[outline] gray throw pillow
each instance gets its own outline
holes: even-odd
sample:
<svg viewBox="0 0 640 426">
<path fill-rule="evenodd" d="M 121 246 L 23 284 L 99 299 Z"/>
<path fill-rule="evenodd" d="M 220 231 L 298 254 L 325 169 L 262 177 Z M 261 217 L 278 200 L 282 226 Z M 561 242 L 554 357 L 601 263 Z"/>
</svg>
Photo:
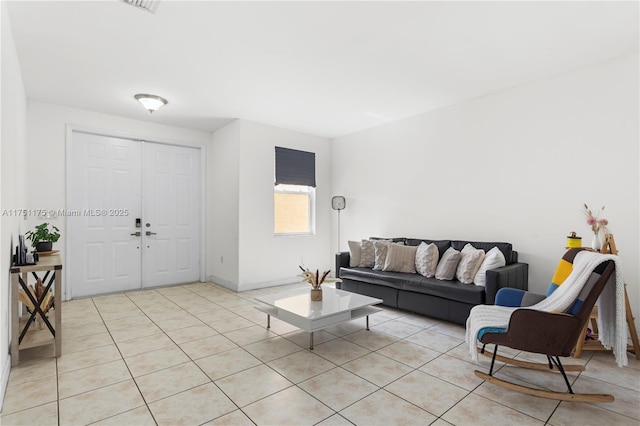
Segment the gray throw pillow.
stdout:
<svg viewBox="0 0 640 426">
<path fill-rule="evenodd" d="M 358 267 L 360 263 L 361 259 L 361 242 L 357 241 L 348 241 L 349 248 L 350 252 L 350 258 L 349 267 Z"/>
<path fill-rule="evenodd" d="M 417 248 L 415 260 L 415 268 L 418 273 L 428 278 L 433 277 L 435 274 L 438 263 L 439 257 L 438 247 L 434 243 L 428 244 L 422 242 Z"/>
<path fill-rule="evenodd" d="M 399 244 L 389 244 L 383 271 L 388 271 L 410 273 L 415 273 L 415 261 L 417 246 L 407 246 Z"/>
<path fill-rule="evenodd" d="M 478 249 L 467 243 L 460 253 L 461 257 L 456 272 L 456 277 L 462 284 L 471 284 L 483 261 L 485 256 L 484 250 Z"/>
<path fill-rule="evenodd" d="M 378 270 L 382 271 L 384 267 L 387 254 L 388 245 L 392 242 L 388 240 L 373 240 L 374 250 L 374 265 L 373 270 Z"/>
<path fill-rule="evenodd" d="M 361 267 L 372 268 L 375 264 L 375 251 L 374 246 L 372 241 L 368 240 L 361 240 L 361 257 L 360 262 L 358 266 Z"/>
<path fill-rule="evenodd" d="M 459 262 L 461 258 L 460 252 L 456 250 L 452 247 L 449 247 L 445 252 L 440 260 L 436 269 L 435 278 L 442 280 L 451 280 L 454 278 L 457 268 Z"/>
</svg>

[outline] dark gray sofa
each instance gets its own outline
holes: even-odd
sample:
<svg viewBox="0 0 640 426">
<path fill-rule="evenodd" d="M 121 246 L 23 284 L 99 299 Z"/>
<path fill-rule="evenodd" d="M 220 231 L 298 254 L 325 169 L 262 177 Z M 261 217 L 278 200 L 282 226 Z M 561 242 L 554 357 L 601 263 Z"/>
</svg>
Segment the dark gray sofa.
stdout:
<svg viewBox="0 0 640 426">
<path fill-rule="evenodd" d="M 506 287 L 528 290 L 528 264 L 518 262 L 518 253 L 513 250 L 511 243 L 495 242 L 476 242 L 456 240 L 434 240 L 407 238 L 392 238 L 393 242 L 402 242 L 407 245 L 418 245 L 423 241 L 428 244 L 435 243 L 438 248 L 440 256 L 450 247 L 460 251 L 467 243 L 486 252 L 497 246 L 505 256 L 506 266 L 486 271 L 486 287 L 469 284 L 463 284 L 456 280 L 448 281 L 425 277 L 419 274 L 375 271 L 371 268 L 349 267 L 350 252 L 341 252 L 336 254 L 336 275 L 343 281 L 335 284 L 337 288 L 382 299 L 385 305 L 464 325 L 472 306 L 483 304 L 494 304 L 496 292 L 501 288 Z"/>
</svg>

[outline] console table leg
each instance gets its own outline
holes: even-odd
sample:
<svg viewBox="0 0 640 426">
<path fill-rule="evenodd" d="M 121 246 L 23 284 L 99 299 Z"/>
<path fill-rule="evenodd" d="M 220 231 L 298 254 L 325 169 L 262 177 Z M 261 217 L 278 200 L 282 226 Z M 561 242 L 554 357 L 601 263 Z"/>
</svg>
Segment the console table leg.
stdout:
<svg viewBox="0 0 640 426">
<path fill-rule="evenodd" d="M 270 316 L 271 315 L 267 314 L 267 329 L 271 328 L 270 327 Z"/>
<path fill-rule="evenodd" d="M 368 332 L 369 328 L 369 317 L 367 314 L 366 319 L 366 329 Z"/>
<path fill-rule="evenodd" d="M 310 332 L 310 345 L 309 349 L 312 350 L 314 349 L 314 332 Z"/>
</svg>

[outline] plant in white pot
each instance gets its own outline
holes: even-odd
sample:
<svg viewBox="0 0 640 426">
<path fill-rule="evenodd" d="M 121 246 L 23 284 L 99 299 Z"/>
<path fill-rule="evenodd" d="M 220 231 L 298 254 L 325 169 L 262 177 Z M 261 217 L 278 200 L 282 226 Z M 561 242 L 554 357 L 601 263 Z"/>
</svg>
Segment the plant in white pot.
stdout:
<svg viewBox="0 0 640 426">
<path fill-rule="evenodd" d="M 45 222 L 35 227 L 35 230 L 29 231 L 25 234 L 25 238 L 29 240 L 33 248 L 38 252 L 45 252 L 52 251 L 53 244 L 59 240 L 60 236 L 59 230 L 57 227 Z"/>
</svg>

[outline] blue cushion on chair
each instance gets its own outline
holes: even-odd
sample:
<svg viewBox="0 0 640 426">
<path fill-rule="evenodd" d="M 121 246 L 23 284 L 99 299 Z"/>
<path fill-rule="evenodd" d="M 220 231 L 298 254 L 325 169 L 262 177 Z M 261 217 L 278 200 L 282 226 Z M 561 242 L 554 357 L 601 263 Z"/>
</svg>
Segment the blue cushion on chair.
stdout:
<svg viewBox="0 0 640 426">
<path fill-rule="evenodd" d="M 507 330 L 507 328 L 487 327 L 486 328 L 482 328 L 478 333 L 478 335 L 477 339 L 480 340 L 485 333 L 505 333 Z"/>
<path fill-rule="evenodd" d="M 496 293 L 495 304 L 496 305 L 508 307 L 520 307 L 523 297 L 526 292 L 523 290 L 511 288 L 502 288 Z"/>
</svg>

